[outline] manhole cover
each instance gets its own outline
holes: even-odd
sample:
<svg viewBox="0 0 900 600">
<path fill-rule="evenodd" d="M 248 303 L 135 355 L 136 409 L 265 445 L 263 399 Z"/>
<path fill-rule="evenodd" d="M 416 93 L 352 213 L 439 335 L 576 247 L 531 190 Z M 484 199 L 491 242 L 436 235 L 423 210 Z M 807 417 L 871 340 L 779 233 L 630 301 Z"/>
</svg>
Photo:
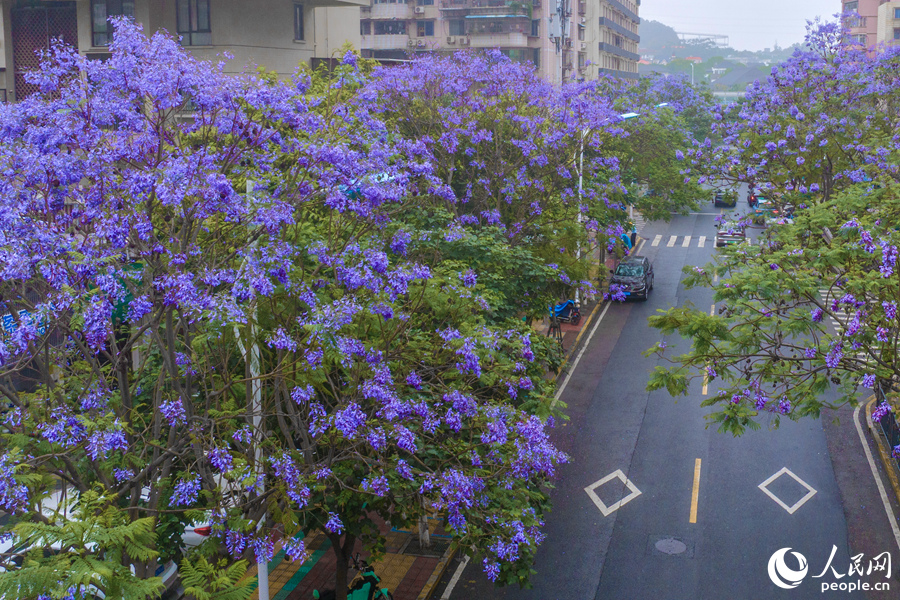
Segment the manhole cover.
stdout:
<svg viewBox="0 0 900 600">
<path fill-rule="evenodd" d="M 655 548 L 659 551 L 669 555 L 675 555 L 684 553 L 687 549 L 687 545 L 679 540 L 672 538 L 660 539 L 655 544 Z"/>
<path fill-rule="evenodd" d="M 648 536 L 646 551 L 648 556 L 669 557 L 681 559 L 692 559 L 695 555 L 695 542 L 688 538 L 680 538 L 670 534 Z"/>
</svg>

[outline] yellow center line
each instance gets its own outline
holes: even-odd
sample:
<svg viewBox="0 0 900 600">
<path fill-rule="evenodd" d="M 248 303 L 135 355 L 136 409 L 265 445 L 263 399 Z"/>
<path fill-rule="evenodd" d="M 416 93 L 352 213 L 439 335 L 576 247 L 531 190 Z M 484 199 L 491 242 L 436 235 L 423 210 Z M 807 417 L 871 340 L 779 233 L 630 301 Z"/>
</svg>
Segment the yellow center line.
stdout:
<svg viewBox="0 0 900 600">
<path fill-rule="evenodd" d="M 690 514 L 690 518 L 689 522 L 693 524 L 697 523 L 697 516 L 699 492 L 699 487 L 701 467 L 701 459 L 697 458 L 695 462 L 694 478 L 693 483 L 691 507 Z"/>
</svg>

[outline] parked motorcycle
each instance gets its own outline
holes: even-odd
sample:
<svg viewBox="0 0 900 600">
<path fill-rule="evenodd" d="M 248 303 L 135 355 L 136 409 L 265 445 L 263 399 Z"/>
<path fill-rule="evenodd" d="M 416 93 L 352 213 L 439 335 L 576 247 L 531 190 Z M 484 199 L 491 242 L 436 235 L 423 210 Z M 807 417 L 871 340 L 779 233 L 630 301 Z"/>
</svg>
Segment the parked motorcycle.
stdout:
<svg viewBox="0 0 900 600">
<path fill-rule="evenodd" d="M 581 319 L 580 306 L 578 303 L 571 300 L 568 300 L 553 307 L 549 307 L 550 313 L 551 315 L 556 317 L 560 322 L 570 323 L 577 326 Z"/>
<path fill-rule="evenodd" d="M 358 553 L 351 557 L 354 569 L 358 571 L 358 575 L 348 589 L 348 600 L 394 600 L 392 596 L 387 589 L 380 588 L 380 578 L 375 574 L 374 569 L 364 559 L 360 559 Z M 314 589 L 313 598 L 319 600 L 335 600 L 336 594 L 334 590 L 327 590 L 321 593 Z"/>
</svg>

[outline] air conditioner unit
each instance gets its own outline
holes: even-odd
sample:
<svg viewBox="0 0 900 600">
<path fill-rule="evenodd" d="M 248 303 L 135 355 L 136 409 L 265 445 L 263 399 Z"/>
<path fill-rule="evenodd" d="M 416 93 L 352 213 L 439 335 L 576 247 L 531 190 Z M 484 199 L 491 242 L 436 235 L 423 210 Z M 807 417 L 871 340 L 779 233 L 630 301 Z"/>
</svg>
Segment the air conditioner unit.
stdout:
<svg viewBox="0 0 900 600">
<path fill-rule="evenodd" d="M 416 40 L 410 39 L 408 41 L 408 46 L 413 47 L 416 45 Z"/>
<path fill-rule="evenodd" d="M 465 37 L 460 37 L 458 40 L 460 46 L 468 45 L 471 43 L 470 42 L 469 38 Z"/>
<path fill-rule="evenodd" d="M 580 42 L 580 50 L 584 51 L 587 49 L 587 45 L 586 42 Z"/>
<path fill-rule="evenodd" d="M 425 11 L 424 6 L 416 6 L 414 9 L 415 14 L 424 14 Z"/>
<path fill-rule="evenodd" d="M 583 24 L 587 23 L 586 22 L 586 17 L 581 17 L 580 19 L 580 23 Z"/>
<path fill-rule="evenodd" d="M 425 47 L 425 45 L 426 45 L 424 40 L 417 40 L 417 44 L 416 42 L 417 47 Z"/>
<path fill-rule="evenodd" d="M 455 36 L 448 36 L 447 39 L 447 44 L 455 44 L 457 40 Z"/>
</svg>

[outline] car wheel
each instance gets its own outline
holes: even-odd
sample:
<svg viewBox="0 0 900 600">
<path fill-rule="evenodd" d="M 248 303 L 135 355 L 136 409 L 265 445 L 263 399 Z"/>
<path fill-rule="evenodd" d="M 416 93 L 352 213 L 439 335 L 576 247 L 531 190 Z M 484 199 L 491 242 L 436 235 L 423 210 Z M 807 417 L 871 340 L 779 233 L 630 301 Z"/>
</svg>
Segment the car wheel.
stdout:
<svg viewBox="0 0 900 600">
<path fill-rule="evenodd" d="M 652 290 L 653 288 L 654 283 L 654 279 L 655 278 L 651 277 L 650 282 L 649 290 Z"/>
</svg>

